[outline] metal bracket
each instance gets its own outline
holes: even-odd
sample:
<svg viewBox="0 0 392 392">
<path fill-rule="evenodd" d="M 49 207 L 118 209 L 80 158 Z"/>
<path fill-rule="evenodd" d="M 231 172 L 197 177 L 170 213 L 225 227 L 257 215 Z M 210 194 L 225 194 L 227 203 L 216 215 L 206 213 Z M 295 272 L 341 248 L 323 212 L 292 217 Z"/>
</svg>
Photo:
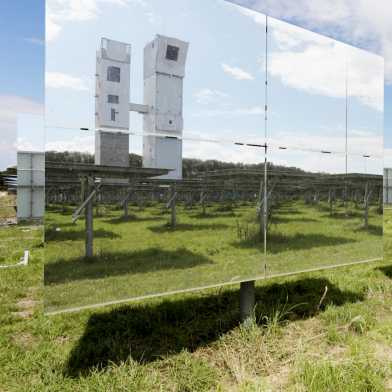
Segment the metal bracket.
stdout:
<svg viewBox="0 0 392 392">
<path fill-rule="evenodd" d="M 123 200 L 121 201 L 120 206 L 123 207 L 124 207 L 125 203 L 129 201 L 131 197 L 136 191 L 135 189 L 131 189 Z"/>
<path fill-rule="evenodd" d="M 166 206 L 166 208 L 170 208 L 171 207 L 173 202 L 177 199 L 178 194 L 176 191 L 167 203 Z"/>
<path fill-rule="evenodd" d="M 86 207 L 87 205 L 97 193 L 99 190 L 102 184 L 103 183 L 99 183 L 95 188 L 90 194 L 83 202 L 74 212 L 72 215 L 72 223 L 75 223 L 78 219 L 80 216 L 82 212 Z"/>
<path fill-rule="evenodd" d="M 149 113 L 149 106 L 140 104 L 130 103 L 129 104 L 129 111 L 134 112 L 136 112 L 141 114 L 145 114 Z"/>
</svg>

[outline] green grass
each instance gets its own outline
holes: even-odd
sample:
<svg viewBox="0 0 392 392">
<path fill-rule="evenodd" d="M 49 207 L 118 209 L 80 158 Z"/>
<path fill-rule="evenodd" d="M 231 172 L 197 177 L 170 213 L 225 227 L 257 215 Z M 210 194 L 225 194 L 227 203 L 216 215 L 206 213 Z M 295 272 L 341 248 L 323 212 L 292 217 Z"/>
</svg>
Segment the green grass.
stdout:
<svg viewBox="0 0 392 392">
<path fill-rule="evenodd" d="M 263 237 L 260 237 L 255 208 L 253 204 L 242 204 L 229 209 L 223 209 L 217 205 L 210 206 L 206 217 L 202 216 L 200 207 L 189 210 L 179 206 L 177 216 L 178 224 L 175 230 L 168 226 L 169 215 L 162 212 L 162 207 L 158 205 L 141 210 L 136 207 L 131 208 L 131 217 L 127 220 L 122 219 L 122 211 L 109 209 L 100 217 L 95 218 L 95 258 L 88 260 L 84 259 L 84 222 L 71 223 L 71 208 L 62 212 L 54 208 L 49 210 L 46 221 L 45 307 L 48 311 L 52 311 L 98 303 L 173 291 L 201 287 L 254 278 L 262 278 L 277 274 L 289 273 L 376 258 L 382 256 L 382 216 L 378 214 L 375 205 L 371 208 L 369 228 L 363 229 L 363 212 L 352 205 L 346 218 L 343 207 L 336 207 L 331 217 L 325 202 L 318 205 L 306 205 L 300 202 L 285 203 L 275 209 L 267 241 L 267 258 L 264 257 Z"/>
<path fill-rule="evenodd" d="M 363 392 L 374 391 L 385 391 L 384 379 L 385 375 L 382 370 L 382 365 L 372 360 L 364 360 L 354 358 L 347 362 L 339 363 L 324 361 L 317 363 L 308 361 L 303 364 L 303 367 L 296 378 L 298 383 L 303 385 L 305 390 L 310 392 L 331 391 Z"/>
<path fill-rule="evenodd" d="M 0 191 L 0 225 L 4 223 L 8 220 L 15 220 L 16 216 L 15 208 L 14 207 L 16 203 L 16 199 L 15 195 L 10 195 L 3 191 Z"/>
<path fill-rule="evenodd" d="M 42 246 L 42 242 L 43 234 L 41 229 L 30 225 L 12 225 L 8 226 L 0 226 L 0 265 L 9 265 L 16 264 L 23 256 L 25 250 L 32 250 L 38 247 Z"/>
<path fill-rule="evenodd" d="M 392 391 L 392 215 L 389 211 L 385 217 L 385 261 L 258 282 L 256 289 L 257 301 L 254 321 L 245 327 L 239 325 L 239 295 L 238 286 L 215 289 L 148 300 L 131 304 L 50 317 L 43 316 L 43 250 L 39 246 L 32 249 L 30 263 L 27 267 L 0 272 L 0 391 L 8 391 L 249 391 Z M 329 290 L 319 307 L 326 285 Z"/>
</svg>

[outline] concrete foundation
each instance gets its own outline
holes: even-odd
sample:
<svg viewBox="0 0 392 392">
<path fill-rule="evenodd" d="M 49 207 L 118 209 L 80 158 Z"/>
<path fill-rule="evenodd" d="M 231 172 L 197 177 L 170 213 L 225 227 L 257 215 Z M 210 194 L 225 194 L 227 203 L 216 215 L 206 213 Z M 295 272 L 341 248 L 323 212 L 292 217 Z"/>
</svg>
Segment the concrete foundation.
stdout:
<svg viewBox="0 0 392 392">
<path fill-rule="evenodd" d="M 129 133 L 104 131 L 98 130 L 100 131 L 96 131 L 95 140 L 95 164 L 98 165 L 110 166 L 129 167 Z"/>
</svg>

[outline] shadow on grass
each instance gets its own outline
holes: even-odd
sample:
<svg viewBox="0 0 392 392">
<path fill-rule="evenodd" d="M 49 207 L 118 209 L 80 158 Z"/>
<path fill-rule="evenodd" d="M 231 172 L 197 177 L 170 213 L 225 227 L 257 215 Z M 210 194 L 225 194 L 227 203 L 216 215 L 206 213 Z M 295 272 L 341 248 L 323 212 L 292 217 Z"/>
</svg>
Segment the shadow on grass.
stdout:
<svg viewBox="0 0 392 392">
<path fill-rule="evenodd" d="M 45 233 L 45 240 L 49 242 L 70 241 L 80 241 L 85 239 L 86 234 L 84 229 L 80 230 L 75 230 L 57 231 L 54 229 L 52 230 L 47 230 Z M 94 230 L 94 238 L 98 238 L 115 239 L 121 238 L 121 236 L 113 232 L 102 229 Z"/>
<path fill-rule="evenodd" d="M 276 213 L 278 214 L 297 215 L 303 215 L 303 211 L 301 211 L 297 208 L 286 204 L 282 204 L 284 205 L 280 205 L 277 209 L 276 207 Z"/>
<path fill-rule="evenodd" d="M 204 215 L 202 212 L 198 213 L 189 215 L 190 218 L 197 219 L 207 219 L 220 218 L 229 217 L 226 215 L 221 215 L 208 212 L 207 211 Z"/>
<path fill-rule="evenodd" d="M 370 234 L 376 236 L 382 237 L 383 233 L 383 227 L 380 225 L 368 225 L 368 228 L 366 228 L 362 226 L 355 230 L 355 232 L 361 232 Z"/>
<path fill-rule="evenodd" d="M 325 234 L 306 234 L 298 233 L 294 235 L 288 236 L 281 233 L 269 233 L 267 238 L 268 248 L 268 253 L 275 254 L 286 251 L 301 250 L 331 246 L 336 246 L 356 242 L 356 240 L 342 237 L 323 235 Z M 261 247 L 263 244 L 263 238 L 261 238 L 259 234 L 255 234 L 255 235 L 245 240 L 234 243 L 232 245 L 239 248 L 246 248 Z"/>
<path fill-rule="evenodd" d="M 127 274 L 145 273 L 169 269 L 174 271 L 177 269 L 188 269 L 203 264 L 211 264 L 214 262 L 206 257 L 183 248 L 178 249 L 174 251 L 163 250 L 158 248 L 151 248 L 140 251 L 104 253 L 94 257 L 87 259 L 83 257 L 72 259 L 62 259 L 45 265 L 45 284 L 55 284 L 86 279 L 98 279 Z"/>
<path fill-rule="evenodd" d="M 383 272 L 388 278 L 392 279 L 392 265 L 390 266 L 380 267 L 379 270 Z"/>
<path fill-rule="evenodd" d="M 83 335 L 71 352 L 66 364 L 64 372 L 67 377 L 78 377 L 89 374 L 95 368 L 104 369 L 112 363 L 118 364 L 130 358 L 143 363 L 149 363 L 185 350 L 191 351 L 215 341 L 238 325 L 239 315 L 239 290 L 225 290 L 220 295 L 213 294 L 177 300 L 164 301 L 158 304 L 145 304 L 123 307 L 104 313 L 93 314 L 89 320 Z M 363 294 L 350 291 L 343 291 L 326 279 L 310 278 L 280 284 L 276 283 L 271 285 L 256 288 L 256 320 L 266 320 L 261 316 L 273 314 L 274 309 L 285 305 L 289 308 L 293 308 L 292 312 L 286 315 L 286 320 L 305 319 L 314 315 L 324 290 L 328 285 L 328 293 L 321 310 L 331 303 L 340 306 L 348 302 L 355 302 L 364 300 Z"/>
<path fill-rule="evenodd" d="M 270 218 L 270 222 L 273 224 L 286 223 L 315 223 L 320 221 L 317 219 L 302 217 L 291 217 L 293 218 L 284 215 L 280 215 L 280 212 L 277 213 L 279 214 L 275 215 L 274 215 Z"/>
<path fill-rule="evenodd" d="M 331 216 L 329 213 L 321 216 L 323 218 L 341 220 L 348 220 L 356 218 L 363 218 L 363 212 L 349 210 L 347 213 L 344 211 L 334 211 Z"/>
<path fill-rule="evenodd" d="M 178 224 L 173 228 L 168 224 L 156 226 L 149 227 L 148 229 L 155 233 L 175 232 L 188 231 L 192 231 L 215 230 L 221 230 L 229 228 L 231 226 L 224 224 L 213 223 L 211 224 L 194 224 L 182 223 Z"/>
<path fill-rule="evenodd" d="M 157 216 L 155 217 L 141 217 L 133 214 L 129 214 L 128 218 L 123 216 L 105 220 L 105 223 L 112 224 L 120 224 L 130 222 L 155 222 L 160 221 L 165 218 Z"/>
</svg>

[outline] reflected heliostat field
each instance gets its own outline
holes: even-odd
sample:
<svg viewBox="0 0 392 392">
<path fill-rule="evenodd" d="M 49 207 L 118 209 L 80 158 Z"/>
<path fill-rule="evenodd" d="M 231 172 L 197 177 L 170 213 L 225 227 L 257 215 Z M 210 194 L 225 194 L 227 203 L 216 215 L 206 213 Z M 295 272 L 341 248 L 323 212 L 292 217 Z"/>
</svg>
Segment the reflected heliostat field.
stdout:
<svg viewBox="0 0 392 392">
<path fill-rule="evenodd" d="M 70 40 L 48 44 L 47 67 L 52 79 L 47 85 L 46 148 L 46 226 L 45 304 L 47 312 L 54 312 L 274 276 L 377 260 L 382 257 L 382 179 L 383 58 L 219 0 L 201 5 L 197 1 L 173 2 L 169 6 L 150 0 L 149 5 L 161 23 L 154 24 L 147 20 L 141 33 L 139 11 L 118 13 L 116 23 L 96 24 L 87 31 L 62 31 Z M 79 89 L 59 88 L 53 79 L 63 73 L 80 77 Z M 75 50 L 89 60 L 77 66 L 68 57 Z M 228 27 L 216 26 L 217 19 L 227 21 Z M 69 45 L 74 34 L 78 34 L 78 45 Z M 117 19 L 126 17 L 126 32 Z M 94 91 L 97 102 L 94 125 Z M 97 47 L 97 71 L 94 65 Z M 121 42 L 111 40 L 115 35 Z"/>
</svg>

